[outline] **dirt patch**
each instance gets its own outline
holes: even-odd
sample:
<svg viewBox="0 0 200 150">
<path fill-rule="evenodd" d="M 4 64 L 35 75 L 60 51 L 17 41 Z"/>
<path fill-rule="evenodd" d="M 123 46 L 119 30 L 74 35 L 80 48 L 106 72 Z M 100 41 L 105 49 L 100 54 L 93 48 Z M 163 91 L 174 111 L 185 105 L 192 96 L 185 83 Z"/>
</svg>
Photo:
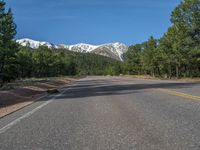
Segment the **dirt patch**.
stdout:
<svg viewBox="0 0 200 150">
<path fill-rule="evenodd" d="M 28 105 L 29 105 L 41 97 L 46 95 L 50 93 L 47 91 L 55 91 L 55 90 L 64 86 L 68 84 L 72 84 L 78 80 L 78 77 L 77 79 L 73 78 L 51 78 L 53 79 L 48 79 L 40 81 L 37 81 L 37 80 L 29 82 L 29 84 L 24 84 L 22 80 L 21 84 L 18 80 L 18 86 L 15 87 L 10 90 L 0 90 L 0 118 L 2 118 L 2 117 L 18 110 Z"/>
</svg>

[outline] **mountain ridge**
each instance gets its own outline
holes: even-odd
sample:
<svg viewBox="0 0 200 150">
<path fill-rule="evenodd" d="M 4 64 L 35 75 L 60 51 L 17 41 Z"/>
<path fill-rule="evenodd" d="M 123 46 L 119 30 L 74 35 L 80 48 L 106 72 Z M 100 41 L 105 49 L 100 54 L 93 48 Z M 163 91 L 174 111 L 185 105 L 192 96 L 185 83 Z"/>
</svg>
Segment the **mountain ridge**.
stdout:
<svg viewBox="0 0 200 150">
<path fill-rule="evenodd" d="M 125 45 L 125 44 L 118 42 L 103 44 L 99 45 L 95 45 L 83 43 L 73 44 L 75 45 L 57 44 L 53 44 L 49 42 L 41 41 L 37 41 L 27 38 L 23 38 L 25 39 L 20 39 L 16 40 L 17 43 L 23 46 L 26 46 L 36 49 L 40 46 L 47 46 L 48 48 L 57 49 L 65 49 L 71 51 L 85 53 L 93 53 L 105 56 L 118 60 L 123 61 L 123 54 L 128 50 L 128 46 Z"/>
</svg>

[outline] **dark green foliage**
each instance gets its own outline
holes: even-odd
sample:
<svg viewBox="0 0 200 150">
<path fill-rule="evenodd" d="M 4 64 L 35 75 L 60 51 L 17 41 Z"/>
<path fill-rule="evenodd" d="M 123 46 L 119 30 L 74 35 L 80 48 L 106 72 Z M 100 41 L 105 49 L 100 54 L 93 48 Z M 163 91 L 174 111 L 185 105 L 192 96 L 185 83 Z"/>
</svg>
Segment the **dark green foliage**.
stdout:
<svg viewBox="0 0 200 150">
<path fill-rule="evenodd" d="M 124 61 L 125 59 L 124 67 L 124 71 L 129 74 L 140 74 L 141 72 L 140 56 L 142 51 L 142 46 L 141 44 L 137 44 L 133 46 L 130 46 L 127 52 L 127 53 L 124 54 Z"/>
<path fill-rule="evenodd" d="M 87 53 L 85 54 L 81 53 L 77 53 L 64 50 L 56 50 L 50 49 L 47 47 L 38 47 L 40 48 L 34 50 L 30 48 L 21 46 L 19 52 L 17 53 L 18 59 L 18 74 L 19 78 L 36 77 L 50 77 L 70 75 L 119 75 L 122 71 L 122 62 L 117 61 L 110 58 L 94 54 Z"/>
<path fill-rule="evenodd" d="M 115 70 L 110 71 L 112 72 L 107 72 L 108 68 L 116 66 L 119 62 L 110 58 L 94 54 L 89 53 L 85 54 L 79 53 L 74 53 L 73 58 L 76 65 L 76 73 L 79 75 L 104 75 L 111 74 L 109 75 L 116 74 Z"/>
<path fill-rule="evenodd" d="M 39 47 L 33 54 L 34 70 L 35 70 L 34 74 L 38 77 L 47 77 L 52 76 L 52 69 L 50 68 L 53 68 L 55 62 L 52 60 L 54 60 L 53 56 L 54 58 L 53 54 L 52 50 L 51 50 L 46 47 Z"/>
<path fill-rule="evenodd" d="M 17 52 L 18 66 L 18 74 L 19 78 L 31 77 L 32 76 L 33 66 L 33 50 L 31 48 L 25 47 L 20 47 L 19 50 L 18 54 Z"/>
<path fill-rule="evenodd" d="M 1 86 L 4 82 L 8 82 L 17 78 L 17 57 L 16 55 L 18 48 L 17 49 L 17 44 L 13 40 L 16 34 L 16 26 L 13 20 L 12 12 L 10 8 L 7 13 L 6 11 L 5 13 L 5 2 L 1 0 L 0 3 L 0 80 Z"/>
<path fill-rule="evenodd" d="M 39 48 L 33 51 L 33 58 L 32 56 L 33 61 L 32 68 L 33 66 L 33 71 L 32 75 L 35 77 L 49 77 L 63 75 L 74 75 L 76 74 L 76 70 L 75 65 L 73 61 L 72 56 L 67 54 L 65 51 L 59 50 L 53 50 L 46 47 L 39 47 Z"/>
</svg>

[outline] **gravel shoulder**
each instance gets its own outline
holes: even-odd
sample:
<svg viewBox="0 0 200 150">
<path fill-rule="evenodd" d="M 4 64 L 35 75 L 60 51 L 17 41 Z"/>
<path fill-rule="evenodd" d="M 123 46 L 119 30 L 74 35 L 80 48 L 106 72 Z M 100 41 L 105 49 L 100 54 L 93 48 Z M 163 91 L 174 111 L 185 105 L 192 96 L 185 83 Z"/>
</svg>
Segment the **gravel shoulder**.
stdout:
<svg viewBox="0 0 200 150">
<path fill-rule="evenodd" d="M 11 85 L 8 85 L 7 89 L 1 89 L 0 92 L 0 118 L 1 118 L 7 115 L 25 107 L 31 104 L 36 101 L 42 97 L 46 96 L 50 92 L 56 89 L 58 89 L 68 84 L 72 84 L 78 80 L 78 78 L 73 78 L 62 77 L 58 78 L 38 79 L 31 79 L 27 81 L 23 80 L 24 81 L 18 81 L 14 83 L 11 83 Z"/>
</svg>

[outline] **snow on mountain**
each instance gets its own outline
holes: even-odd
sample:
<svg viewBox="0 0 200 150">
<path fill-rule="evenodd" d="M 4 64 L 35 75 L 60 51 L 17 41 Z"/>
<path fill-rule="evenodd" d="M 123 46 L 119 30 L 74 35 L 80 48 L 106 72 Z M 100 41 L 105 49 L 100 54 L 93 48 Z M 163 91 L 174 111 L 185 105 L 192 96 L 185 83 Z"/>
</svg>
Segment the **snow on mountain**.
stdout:
<svg viewBox="0 0 200 150">
<path fill-rule="evenodd" d="M 115 43 L 105 44 L 100 46 L 96 49 L 94 50 L 97 51 L 98 50 L 102 52 L 103 51 L 106 49 L 110 51 L 117 56 L 119 56 L 117 57 L 121 60 L 123 60 L 122 55 L 128 50 L 128 46 L 127 46 L 124 44 L 117 42 Z"/>
<path fill-rule="evenodd" d="M 58 45 L 58 47 L 70 50 L 71 51 L 80 52 L 84 53 L 91 52 L 95 49 L 99 47 L 97 46 L 96 46 L 88 44 L 80 43 L 81 44 L 70 45 L 66 45 L 62 44 Z"/>
<path fill-rule="evenodd" d="M 43 42 L 37 41 L 31 39 L 25 38 L 26 39 L 21 39 L 16 41 L 17 43 L 23 46 L 27 46 L 32 48 L 35 49 L 36 49 L 40 46 L 47 46 L 49 48 L 54 48 L 55 45 L 47 42 Z"/>
<path fill-rule="evenodd" d="M 27 46 L 33 48 L 33 49 L 37 49 L 40 46 L 46 46 L 49 48 L 60 49 L 64 49 L 76 52 L 87 53 L 93 53 L 109 57 L 111 57 L 111 58 L 123 61 L 122 55 L 128 50 L 128 46 L 127 46 L 124 44 L 118 42 L 114 43 L 99 45 L 93 45 L 81 43 L 73 45 L 67 45 L 63 44 L 55 45 L 51 43 L 47 42 L 34 41 L 34 40 L 25 38 L 27 39 L 24 39 L 16 40 L 17 43 L 23 46 Z"/>
</svg>

